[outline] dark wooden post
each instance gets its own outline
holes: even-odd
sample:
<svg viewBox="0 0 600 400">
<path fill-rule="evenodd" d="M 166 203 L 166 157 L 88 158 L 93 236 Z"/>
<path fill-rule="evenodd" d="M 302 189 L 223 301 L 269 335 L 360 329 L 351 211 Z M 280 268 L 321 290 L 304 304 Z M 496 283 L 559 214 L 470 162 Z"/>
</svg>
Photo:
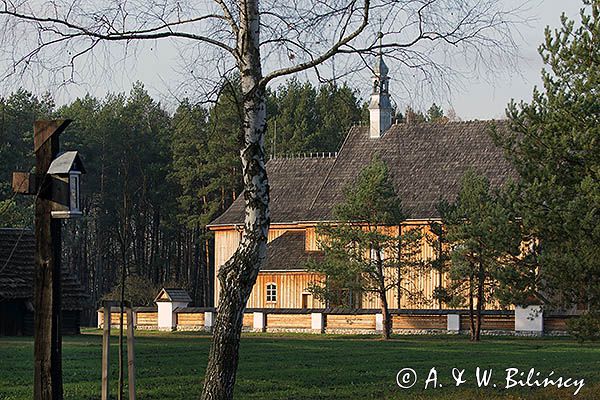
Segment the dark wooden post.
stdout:
<svg viewBox="0 0 600 400">
<path fill-rule="evenodd" d="M 39 185 L 35 202 L 35 235 L 36 239 L 35 260 L 34 305 L 34 400 L 63 400 L 61 349 L 62 345 L 61 324 L 61 232 L 60 221 L 51 219 L 52 203 L 52 180 L 46 174 L 53 159 L 59 154 L 59 135 L 69 124 L 71 120 L 55 120 L 53 121 L 36 121 L 34 125 L 34 149 L 36 157 L 36 180 Z"/>
</svg>

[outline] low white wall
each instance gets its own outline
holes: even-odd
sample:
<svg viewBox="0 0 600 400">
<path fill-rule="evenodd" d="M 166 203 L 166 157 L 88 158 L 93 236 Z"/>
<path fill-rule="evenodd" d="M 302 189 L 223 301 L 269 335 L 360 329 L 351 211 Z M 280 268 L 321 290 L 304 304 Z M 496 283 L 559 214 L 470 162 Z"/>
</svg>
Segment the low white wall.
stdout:
<svg viewBox="0 0 600 400">
<path fill-rule="evenodd" d="M 460 331 L 460 315 L 458 314 L 448 314 L 447 317 L 447 329 L 448 333 L 459 333 Z"/>
<path fill-rule="evenodd" d="M 323 333 L 324 332 L 325 326 L 324 321 L 325 323 L 324 314 L 322 313 L 311 313 L 311 327 L 312 331 L 319 333 Z"/>
<path fill-rule="evenodd" d="M 186 302 L 170 302 L 160 301 L 156 303 L 158 308 L 158 330 L 172 330 L 176 329 L 176 316 L 174 312 L 178 308 L 183 308 L 187 307 L 188 303 Z"/>
<path fill-rule="evenodd" d="M 541 306 L 531 306 L 525 307 L 515 306 L 515 333 L 536 334 L 542 335 L 543 331 L 543 310 Z"/>
<path fill-rule="evenodd" d="M 262 312 L 254 312 L 253 315 L 253 330 L 256 332 L 265 332 L 266 326 L 266 314 Z"/>
</svg>

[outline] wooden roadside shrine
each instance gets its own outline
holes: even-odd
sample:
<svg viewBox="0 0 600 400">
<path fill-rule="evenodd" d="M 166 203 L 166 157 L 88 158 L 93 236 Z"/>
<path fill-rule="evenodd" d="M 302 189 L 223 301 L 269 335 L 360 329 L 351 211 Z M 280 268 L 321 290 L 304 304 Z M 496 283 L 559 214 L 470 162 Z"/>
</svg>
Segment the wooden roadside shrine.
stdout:
<svg viewBox="0 0 600 400">
<path fill-rule="evenodd" d="M 12 181 L 13 191 L 20 194 L 35 195 L 35 236 L 34 317 L 34 400 L 63 400 L 62 373 L 62 345 L 61 322 L 62 303 L 61 282 L 61 219 L 68 219 L 82 216 L 80 200 L 80 176 L 85 170 L 77 152 L 71 151 L 59 155 L 60 147 L 59 137 L 72 120 L 43 120 L 34 122 L 34 149 L 36 160 L 35 174 L 24 172 L 14 172 Z M 102 400 L 109 400 L 110 311 L 113 302 L 105 302 L 104 307 L 105 317 L 103 339 L 102 370 Z M 127 321 L 128 375 L 129 381 L 129 400 L 135 400 L 134 318 L 131 307 L 128 303 L 126 307 Z M 123 313 L 124 302 L 120 308 Z M 121 391 L 118 398 L 122 398 Z"/>
<path fill-rule="evenodd" d="M 81 214 L 71 215 L 69 211 L 72 207 L 72 198 L 79 198 L 79 179 L 70 182 L 69 172 L 74 171 L 77 176 L 85 171 L 77 153 L 73 151 L 67 159 L 59 157 L 60 144 L 59 137 L 72 120 L 46 120 L 34 122 L 34 149 L 36 161 L 35 174 L 20 172 L 13 173 L 13 190 L 17 193 L 35 195 L 35 234 L 34 315 L 34 400 L 63 400 L 62 377 L 62 345 L 61 322 L 62 297 L 61 288 L 61 223 L 59 218 L 70 218 Z M 62 215 L 51 215 L 57 211 L 63 211 Z"/>
</svg>

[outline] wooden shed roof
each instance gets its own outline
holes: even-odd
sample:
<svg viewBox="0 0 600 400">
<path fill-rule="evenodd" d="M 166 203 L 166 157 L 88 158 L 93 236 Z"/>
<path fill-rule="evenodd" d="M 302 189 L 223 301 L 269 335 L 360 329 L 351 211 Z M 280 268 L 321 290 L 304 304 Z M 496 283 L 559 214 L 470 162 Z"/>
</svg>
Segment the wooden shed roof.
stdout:
<svg viewBox="0 0 600 400">
<path fill-rule="evenodd" d="M 181 288 L 163 288 L 155 298 L 155 302 L 185 302 L 190 303 L 192 300 L 186 290 Z"/>
<path fill-rule="evenodd" d="M 312 258 L 321 258 L 321 252 L 309 252 L 305 250 L 305 231 L 292 231 L 287 232 L 270 242 L 267 246 L 267 256 L 265 261 L 261 267 L 261 271 L 295 271 L 306 270 L 306 263 Z"/>
<path fill-rule="evenodd" d="M 33 301 L 34 283 L 34 263 L 35 241 L 33 231 L 27 230 L 0 228 L 0 301 L 19 299 Z M 62 307 L 66 310 L 78 310 L 82 309 L 87 296 L 81 284 L 75 275 L 63 267 L 62 272 Z"/>
<path fill-rule="evenodd" d="M 453 201 L 457 195 L 462 177 L 467 170 L 472 168 L 487 176 L 493 186 L 498 186 L 516 175 L 500 148 L 495 145 L 489 134 L 491 129 L 507 130 L 508 124 L 502 121 L 470 121 L 466 122 L 432 123 L 406 123 L 393 125 L 382 138 L 370 139 L 367 126 L 352 127 L 336 158 L 303 158 L 270 160 L 267 165 L 271 190 L 271 223 L 284 223 L 328 221 L 333 220 L 332 211 L 334 206 L 344 200 L 344 188 L 353 183 L 361 170 L 377 155 L 387 163 L 395 187 L 403 204 L 403 209 L 411 219 L 426 219 L 438 217 L 437 204 L 442 200 Z M 210 226 L 229 225 L 242 223 L 244 215 L 244 202 L 241 194 L 228 210 L 212 222 Z"/>
</svg>

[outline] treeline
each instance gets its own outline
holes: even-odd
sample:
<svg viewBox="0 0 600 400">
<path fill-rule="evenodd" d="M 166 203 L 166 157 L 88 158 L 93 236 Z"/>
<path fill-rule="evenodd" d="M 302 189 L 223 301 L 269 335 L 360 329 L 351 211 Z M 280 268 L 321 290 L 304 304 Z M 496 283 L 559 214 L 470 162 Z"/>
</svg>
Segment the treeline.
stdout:
<svg viewBox="0 0 600 400">
<path fill-rule="evenodd" d="M 207 106 L 184 100 L 172 114 L 150 96 L 141 84 L 136 84 L 128 94 L 111 94 L 101 99 L 89 95 L 58 108 L 50 96 L 37 97 L 21 89 L 0 101 L 0 227 L 31 227 L 33 223 L 33 197 L 13 195 L 10 184 L 12 171 L 33 171 L 33 120 L 48 118 L 69 118 L 74 120 L 61 139 L 61 150 L 78 150 L 82 155 L 87 171 L 82 183 L 83 218 L 66 222 L 63 226 L 63 263 L 77 275 L 90 295 L 90 311 L 103 296 L 115 291 L 122 267 L 128 272 L 127 291 L 135 302 L 151 302 L 155 288 L 165 284 L 187 287 L 197 306 L 211 305 L 213 271 L 211 237 L 205 226 L 227 208 L 242 190 L 239 151 L 242 139 L 239 86 L 235 78 L 224 84 L 215 103 Z M 335 151 L 351 125 L 360 122 L 363 106 L 355 92 L 347 86 L 318 86 L 291 80 L 268 93 L 268 129 L 266 149 L 268 155 L 318 151 Z"/>
</svg>

